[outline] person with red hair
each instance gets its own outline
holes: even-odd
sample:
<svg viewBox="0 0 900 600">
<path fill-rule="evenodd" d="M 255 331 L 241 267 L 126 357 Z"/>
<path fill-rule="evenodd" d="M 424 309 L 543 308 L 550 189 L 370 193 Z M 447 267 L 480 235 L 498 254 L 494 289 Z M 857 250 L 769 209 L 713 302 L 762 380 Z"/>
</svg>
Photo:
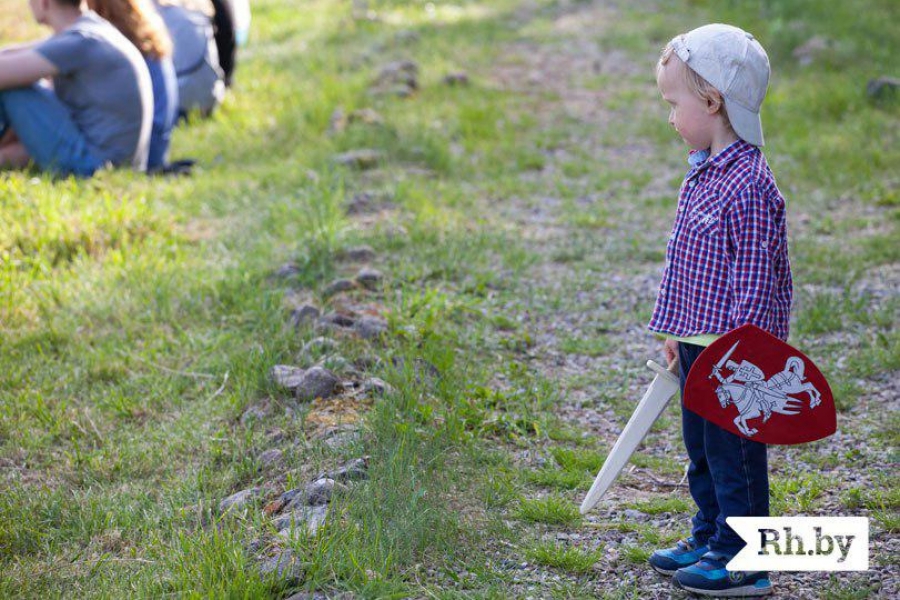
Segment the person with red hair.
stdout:
<svg viewBox="0 0 900 600">
<path fill-rule="evenodd" d="M 24 168 L 31 162 L 44 170 L 61 175 L 90 176 L 105 165 L 129 165 L 142 171 L 146 166 L 153 105 L 150 77 L 138 50 L 108 22 L 82 6 L 81 0 L 28 0 L 34 20 L 53 29 L 53 35 L 42 41 L 0 49 L 0 168 Z M 40 82 L 46 78 L 52 79 L 52 88 Z"/>
<path fill-rule="evenodd" d="M 163 168 L 167 161 L 172 129 L 176 121 L 178 102 L 178 84 L 172 58 L 172 41 L 163 20 L 150 0 L 87 0 L 87 5 L 99 15 L 111 23 L 140 51 L 145 60 L 151 78 L 154 106 L 147 165 L 148 171 L 157 171 Z"/>
</svg>

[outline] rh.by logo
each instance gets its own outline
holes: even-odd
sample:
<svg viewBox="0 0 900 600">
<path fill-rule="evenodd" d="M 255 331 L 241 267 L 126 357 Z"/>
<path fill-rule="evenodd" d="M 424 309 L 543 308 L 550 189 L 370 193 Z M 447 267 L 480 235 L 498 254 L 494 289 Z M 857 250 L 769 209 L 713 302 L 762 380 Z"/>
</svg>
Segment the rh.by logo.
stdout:
<svg viewBox="0 0 900 600">
<path fill-rule="evenodd" d="M 822 527 L 812 527 L 815 534 L 814 546 L 805 551 L 803 538 L 793 534 L 792 527 L 784 527 L 783 545 L 778 543 L 782 539 L 779 530 L 763 528 L 759 529 L 761 550 L 757 553 L 762 556 L 769 556 L 770 550 L 776 555 L 803 555 L 814 556 L 831 555 L 837 545 L 841 556 L 837 560 L 838 564 L 845 561 L 852 543 L 856 537 L 855 535 L 836 535 L 832 536 L 822 533 Z"/>
<path fill-rule="evenodd" d="M 857 571 L 868 570 L 869 553 L 868 534 L 868 519 L 864 517 L 728 517 L 727 522 L 747 544 L 725 567 L 730 571 Z"/>
</svg>

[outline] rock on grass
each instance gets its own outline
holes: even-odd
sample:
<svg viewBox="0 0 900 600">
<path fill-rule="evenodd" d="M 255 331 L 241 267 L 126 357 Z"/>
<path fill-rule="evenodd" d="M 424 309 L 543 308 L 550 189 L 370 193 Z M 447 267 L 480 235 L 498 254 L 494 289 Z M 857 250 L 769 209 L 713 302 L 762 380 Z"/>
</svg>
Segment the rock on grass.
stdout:
<svg viewBox="0 0 900 600">
<path fill-rule="evenodd" d="M 300 580 L 303 574 L 302 563 L 293 553 L 289 548 L 280 552 L 276 555 L 262 562 L 259 567 L 260 574 L 264 576 L 273 576 L 279 579 L 283 579 L 291 582 Z"/>
<path fill-rule="evenodd" d="M 231 510 L 239 510 L 247 505 L 260 494 L 260 488 L 255 487 L 240 491 L 220 501 L 218 508 L 221 513 L 224 513 Z"/>
<path fill-rule="evenodd" d="M 298 400 L 305 401 L 309 401 L 319 398 L 325 399 L 333 397 L 340 388 L 340 381 L 334 373 L 327 369 L 320 367 L 312 367 L 305 372 L 302 382 L 295 390 L 295 395 Z"/>
<path fill-rule="evenodd" d="M 288 391 L 293 392 L 296 398 L 301 401 L 309 401 L 319 398 L 327 399 L 333 397 L 340 390 L 341 384 L 337 376 L 331 371 L 325 368 L 317 366 L 305 370 L 297 367 L 282 365 L 277 365 L 272 368 L 270 375 L 275 383 Z"/>
</svg>

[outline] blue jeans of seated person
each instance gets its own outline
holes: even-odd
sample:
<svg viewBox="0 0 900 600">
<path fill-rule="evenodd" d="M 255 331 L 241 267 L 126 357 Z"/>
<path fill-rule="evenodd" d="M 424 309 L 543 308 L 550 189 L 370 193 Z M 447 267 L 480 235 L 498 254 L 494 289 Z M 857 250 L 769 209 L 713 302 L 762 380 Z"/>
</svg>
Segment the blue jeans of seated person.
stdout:
<svg viewBox="0 0 900 600">
<path fill-rule="evenodd" d="M 88 178 L 104 164 L 93 152 L 84 136 L 72 119 L 68 107 L 48 88 L 37 84 L 29 87 L 0 90 L 0 135 L 12 128 L 34 162 L 43 170 L 62 175 L 71 174 Z"/>
<path fill-rule="evenodd" d="M 769 493 L 766 445 L 743 438 L 726 430 L 685 408 L 682 401 L 682 424 L 684 441 L 690 461 L 688 472 L 689 490 L 699 510 L 692 519 L 692 533 L 699 546 L 708 544 L 710 550 L 732 556 L 745 546 L 745 542 L 727 525 L 726 518 L 733 516 L 769 516 Z M 705 348 L 690 344 L 678 343 L 682 399 L 687 375 L 695 360 Z"/>
<path fill-rule="evenodd" d="M 148 171 L 154 171 L 165 166 L 167 162 L 172 130 L 176 122 L 178 103 L 178 83 L 174 67 L 171 58 L 157 59 L 144 58 L 151 78 L 154 102 L 154 108 L 149 146 L 147 167 Z"/>
</svg>

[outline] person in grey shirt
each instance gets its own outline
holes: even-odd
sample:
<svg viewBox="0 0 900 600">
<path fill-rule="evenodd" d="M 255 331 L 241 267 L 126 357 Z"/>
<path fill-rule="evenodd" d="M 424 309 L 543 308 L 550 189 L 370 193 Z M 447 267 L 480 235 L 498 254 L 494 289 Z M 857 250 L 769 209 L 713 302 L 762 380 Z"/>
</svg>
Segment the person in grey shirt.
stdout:
<svg viewBox="0 0 900 600">
<path fill-rule="evenodd" d="M 0 167 L 23 167 L 33 160 L 42 169 L 65 175 L 89 176 L 106 164 L 129 165 L 138 170 L 145 170 L 153 109 L 151 81 L 146 65 L 138 50 L 110 24 L 92 12 L 82 9 L 81 0 L 30 0 L 29 4 L 36 21 L 51 28 L 55 34 L 43 41 L 0 50 Z M 52 89 L 40 81 L 52 77 Z"/>
<path fill-rule="evenodd" d="M 212 21 L 205 11 L 186 8 L 180 0 L 155 0 L 156 6 L 171 36 L 174 48 L 173 57 L 178 83 L 179 115 L 183 117 L 196 110 L 203 116 L 209 115 L 222 102 L 225 92 L 224 75 L 219 65 L 219 57 L 215 42 Z"/>
</svg>

